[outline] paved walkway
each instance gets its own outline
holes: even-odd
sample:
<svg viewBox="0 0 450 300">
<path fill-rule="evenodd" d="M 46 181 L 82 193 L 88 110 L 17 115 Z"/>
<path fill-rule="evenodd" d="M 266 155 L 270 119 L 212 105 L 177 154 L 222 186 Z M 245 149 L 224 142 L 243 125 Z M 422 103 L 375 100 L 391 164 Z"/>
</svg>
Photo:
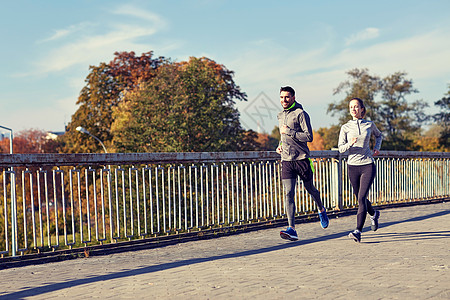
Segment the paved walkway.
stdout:
<svg viewBox="0 0 450 300">
<path fill-rule="evenodd" d="M 346 237 L 348 233 L 354 227 L 356 219 L 354 215 L 331 220 L 330 227 L 323 231 L 317 222 L 297 225 L 300 239 L 297 243 L 279 239 L 279 228 L 269 229 L 213 239 L 189 242 L 160 248 L 79 259 L 41 265 L 19 267 L 0 271 L 0 299 L 57 299 L 65 297 L 73 299 L 97 298 L 104 299 L 314 299 L 450 299 L 450 202 L 381 210 L 380 229 L 372 233 L 367 221 L 360 245 Z"/>
</svg>

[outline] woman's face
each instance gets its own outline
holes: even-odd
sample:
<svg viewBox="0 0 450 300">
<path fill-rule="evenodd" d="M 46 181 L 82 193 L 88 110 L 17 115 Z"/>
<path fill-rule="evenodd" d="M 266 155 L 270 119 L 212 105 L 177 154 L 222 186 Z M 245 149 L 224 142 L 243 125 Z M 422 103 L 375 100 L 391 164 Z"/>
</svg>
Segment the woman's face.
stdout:
<svg viewBox="0 0 450 300">
<path fill-rule="evenodd" d="M 351 102 L 350 100 L 349 107 L 350 113 L 354 120 L 355 119 L 361 119 L 362 117 L 362 113 L 364 110 L 365 109 L 361 107 L 359 101 L 357 100 L 352 100 Z"/>
</svg>

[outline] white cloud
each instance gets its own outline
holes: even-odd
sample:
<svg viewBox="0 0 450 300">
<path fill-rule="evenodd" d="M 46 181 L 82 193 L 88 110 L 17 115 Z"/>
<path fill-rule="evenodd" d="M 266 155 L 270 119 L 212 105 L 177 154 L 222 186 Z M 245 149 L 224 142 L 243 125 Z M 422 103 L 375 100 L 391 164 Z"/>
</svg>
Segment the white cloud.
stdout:
<svg viewBox="0 0 450 300">
<path fill-rule="evenodd" d="M 262 86 L 274 80 L 281 82 L 289 81 L 294 82 L 308 78 L 316 76 L 325 76 L 330 73 L 338 75 L 335 71 L 342 72 L 338 82 L 345 80 L 345 72 L 350 69 L 367 67 L 371 71 L 383 76 L 399 71 L 405 71 L 409 74 L 414 73 L 416 78 L 437 77 L 449 74 L 450 56 L 447 51 L 450 47 L 450 40 L 444 31 L 436 31 L 399 40 L 382 42 L 368 47 L 348 48 L 334 54 L 324 47 L 307 52 L 299 52 L 295 49 L 275 49 L 270 46 L 249 50 L 238 58 L 232 60 L 229 68 L 235 70 L 240 84 Z M 317 80 L 316 85 L 321 85 L 321 81 Z"/>
<path fill-rule="evenodd" d="M 141 8 L 139 8 L 129 5 L 122 5 L 111 11 L 114 14 L 134 17 L 137 18 L 148 21 L 153 23 L 153 26 L 155 26 L 160 29 L 161 29 L 167 26 L 167 22 L 161 17 L 160 16 L 149 11 L 146 11 Z"/>
<path fill-rule="evenodd" d="M 37 41 L 38 44 L 57 40 L 68 36 L 79 31 L 83 30 L 88 27 L 93 25 L 92 23 L 88 22 L 82 22 L 82 23 L 74 25 L 69 26 L 68 28 L 55 30 L 53 35 L 49 37 L 39 41 Z"/>
<path fill-rule="evenodd" d="M 369 69 L 378 73 L 382 76 L 398 71 L 404 71 L 411 75 L 414 74 L 414 78 L 437 77 L 449 74 L 450 56 L 448 50 L 450 47 L 450 39 L 448 39 L 448 34 L 439 30 L 398 40 L 379 43 L 366 48 L 351 49 L 347 49 L 334 58 L 339 65 L 346 66 L 352 65 L 355 67 L 367 66 Z"/>
<path fill-rule="evenodd" d="M 325 114 L 327 105 L 339 99 L 340 95 L 332 96 L 333 91 L 339 83 L 347 79 L 346 71 L 355 68 L 368 68 L 370 73 L 384 77 L 399 71 L 407 72 L 407 78 L 413 79 L 414 85 L 427 94 L 417 94 L 413 99 L 435 100 L 440 98 L 446 90 L 446 82 L 441 82 L 443 90 L 431 91 L 423 91 L 419 88 L 423 82 L 440 81 L 450 78 L 450 56 L 448 52 L 450 48 L 450 40 L 444 30 L 438 30 L 393 41 L 384 41 L 371 46 L 345 49 L 337 53 L 331 53 L 327 46 L 307 52 L 299 52 L 295 49 L 281 49 L 274 45 L 265 45 L 265 47 L 253 48 L 242 54 L 239 58 L 224 62 L 226 66 L 236 72 L 235 80 L 248 95 L 251 102 L 260 92 L 264 92 L 276 102 L 280 85 L 291 84 L 298 92 L 298 98 L 311 109 L 317 109 L 319 115 L 325 116 L 322 120 L 313 120 L 315 127 L 328 126 L 327 122 L 332 122 L 330 115 Z M 237 103 L 239 109 L 246 107 L 247 103 Z"/>
<path fill-rule="evenodd" d="M 84 22 L 64 29 L 56 30 L 54 34 L 46 39 L 39 41 L 40 44 L 50 47 L 50 44 L 43 44 L 50 41 L 60 42 L 57 46 L 46 50 L 47 55 L 36 61 L 34 71 L 24 74 L 17 74 L 14 76 L 41 76 L 54 72 L 58 72 L 78 66 L 82 66 L 87 69 L 89 65 L 95 65 L 102 61 L 108 61 L 113 57 L 113 53 L 117 51 L 124 51 L 147 52 L 155 47 L 148 42 L 151 36 L 165 28 L 167 22 L 161 17 L 151 12 L 128 5 L 123 5 L 111 11 L 111 13 L 119 16 L 113 18 L 114 22 L 104 29 L 101 25 L 88 22 Z M 171 48 L 178 47 L 176 41 L 173 46 L 168 44 L 161 46 L 165 48 Z M 93 31 L 97 32 L 104 31 L 104 33 L 94 35 Z M 133 21 L 128 20 L 127 17 L 132 17 Z M 69 40 L 63 38 L 71 36 Z"/>
<path fill-rule="evenodd" d="M 377 38 L 379 35 L 379 29 L 375 28 L 367 28 L 357 33 L 352 35 L 348 38 L 347 37 L 345 45 L 348 46 L 357 42 L 372 39 Z"/>
<path fill-rule="evenodd" d="M 52 50 L 49 55 L 37 63 L 38 69 L 40 73 L 47 73 L 61 71 L 77 65 L 85 65 L 86 67 L 90 64 L 96 64 L 107 57 L 111 57 L 114 52 L 123 49 L 143 48 L 134 43 L 135 39 L 153 35 L 156 31 L 155 29 L 148 27 L 122 25 L 118 25 L 117 29 L 102 35 L 88 36 L 79 38 L 77 41 L 62 45 L 58 48 Z"/>
</svg>

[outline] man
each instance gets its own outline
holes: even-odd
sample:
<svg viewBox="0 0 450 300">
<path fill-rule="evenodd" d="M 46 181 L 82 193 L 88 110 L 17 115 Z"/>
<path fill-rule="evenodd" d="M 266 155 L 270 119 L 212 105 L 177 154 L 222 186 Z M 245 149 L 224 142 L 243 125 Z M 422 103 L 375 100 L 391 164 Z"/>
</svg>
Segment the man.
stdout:
<svg viewBox="0 0 450 300">
<path fill-rule="evenodd" d="M 280 232 L 281 238 L 294 241 L 299 239 L 295 227 L 295 188 L 298 175 L 303 182 L 305 188 L 315 201 L 318 209 L 322 228 L 328 228 L 329 221 L 321 200 L 319 191 L 313 186 L 313 173 L 309 156 L 310 152 L 306 142 L 313 142 L 313 135 L 309 115 L 304 111 L 302 106 L 295 101 L 295 92 L 292 87 L 288 86 L 280 88 L 280 103 L 284 110 L 277 115 L 281 137 L 280 142 L 276 150 L 281 156 L 282 181 L 284 188 L 285 205 L 288 218 L 288 228 Z"/>
</svg>

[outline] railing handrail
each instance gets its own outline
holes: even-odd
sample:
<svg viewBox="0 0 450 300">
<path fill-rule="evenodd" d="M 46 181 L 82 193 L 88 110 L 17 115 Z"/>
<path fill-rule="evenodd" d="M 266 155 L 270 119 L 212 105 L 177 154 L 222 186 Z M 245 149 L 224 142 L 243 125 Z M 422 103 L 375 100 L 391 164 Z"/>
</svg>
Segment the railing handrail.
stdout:
<svg viewBox="0 0 450 300">
<path fill-rule="evenodd" d="M 263 220 L 284 218 L 285 207 L 281 176 L 280 155 L 273 151 L 245 151 L 241 152 L 150 153 L 54 154 L 0 154 L 0 163 L 3 187 L 0 197 L 2 223 L 4 227 L 0 232 L 0 255 L 14 255 L 18 252 L 54 250 L 62 245 L 70 248 L 74 245 L 85 245 L 169 234 L 218 226 L 230 226 Z M 450 196 L 450 152 L 382 151 L 376 159 L 377 174 L 369 196 L 375 205 L 390 203 L 431 200 Z M 328 211 L 348 209 L 356 205 L 348 178 L 346 157 L 336 150 L 310 151 L 315 167 L 314 180 Z M 297 189 L 296 198 L 299 213 L 310 213 L 315 211 L 313 199 L 301 189 Z"/>
<path fill-rule="evenodd" d="M 29 166 L 38 165 L 40 166 L 57 164 L 61 166 L 65 165 L 84 164 L 100 165 L 103 164 L 133 164 L 138 163 L 142 164 L 153 163 L 179 163 L 227 161 L 262 161 L 279 160 L 281 156 L 274 151 L 243 151 L 239 152 L 181 152 L 159 153 L 87 153 L 65 154 L 0 154 L 0 167 Z M 431 152 L 409 151 L 381 151 L 378 157 L 425 158 L 450 158 L 450 152 Z M 318 151 L 311 151 L 311 158 L 339 158 L 339 152 L 336 150 L 322 150 Z"/>
</svg>

